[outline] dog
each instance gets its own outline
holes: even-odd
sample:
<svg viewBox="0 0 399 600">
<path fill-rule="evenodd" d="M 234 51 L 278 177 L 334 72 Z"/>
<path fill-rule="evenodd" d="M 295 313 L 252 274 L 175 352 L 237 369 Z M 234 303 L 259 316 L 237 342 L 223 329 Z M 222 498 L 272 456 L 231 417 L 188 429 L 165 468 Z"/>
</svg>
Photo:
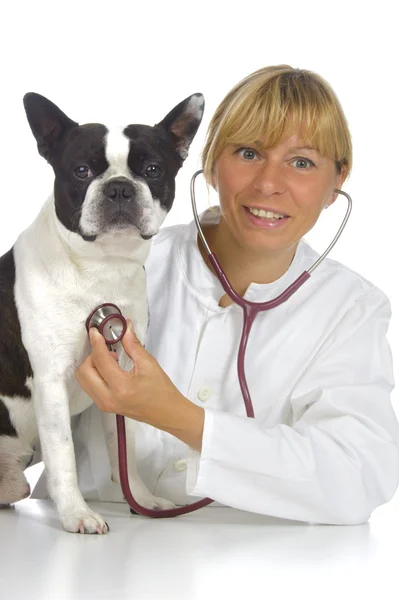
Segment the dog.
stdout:
<svg viewBox="0 0 399 600">
<path fill-rule="evenodd" d="M 26 115 L 40 154 L 54 169 L 54 189 L 32 224 L 20 234 L 12 248 L 0 258 L 0 505 L 7 506 L 29 496 L 30 489 L 24 474 L 39 443 L 47 474 L 48 490 L 65 531 L 86 533 L 105 533 L 110 529 L 103 518 L 88 507 L 78 488 L 70 419 L 84 410 L 93 402 L 77 383 L 74 373 L 91 351 L 85 323 L 92 309 L 105 302 L 116 303 L 124 316 L 131 319 L 138 339 L 144 343 L 149 317 L 146 290 L 145 263 L 151 244 L 174 201 L 176 175 L 183 164 L 203 116 L 204 99 L 202 94 L 193 94 L 174 107 L 162 121 L 153 126 L 133 124 L 118 128 L 93 123 L 78 125 L 46 97 L 30 92 L 23 99 Z M 134 458 L 134 438 L 128 427 L 129 482 L 138 502 L 148 508 L 172 508 L 173 503 L 150 494 L 138 475 Z M 112 472 L 112 481 L 119 482 L 116 424 L 114 415 L 104 414 L 103 421 Z M 119 344 L 118 359 L 122 368 L 129 369 L 133 364 Z"/>
</svg>

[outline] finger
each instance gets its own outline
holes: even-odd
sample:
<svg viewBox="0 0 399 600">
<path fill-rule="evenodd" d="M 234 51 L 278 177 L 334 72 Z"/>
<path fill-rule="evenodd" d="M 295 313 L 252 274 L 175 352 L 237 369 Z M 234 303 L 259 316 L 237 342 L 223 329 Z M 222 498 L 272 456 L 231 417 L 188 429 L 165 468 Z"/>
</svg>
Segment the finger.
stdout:
<svg viewBox="0 0 399 600">
<path fill-rule="evenodd" d="M 113 395 L 108 385 L 101 376 L 94 363 L 91 354 L 78 369 L 75 374 L 75 378 L 80 386 L 93 400 L 97 404 L 101 410 L 110 409 L 112 405 L 112 399 Z"/>
<path fill-rule="evenodd" d="M 127 320 L 128 327 L 126 332 L 121 341 L 124 349 L 126 353 L 133 361 L 135 365 L 139 365 L 143 363 L 144 360 L 150 356 L 146 349 L 142 345 L 136 335 L 134 331 L 132 323 L 130 319 Z"/>
<path fill-rule="evenodd" d="M 95 366 L 101 376 L 111 388 L 116 384 L 125 373 L 119 366 L 112 352 L 109 351 L 103 337 L 95 328 L 91 328 L 89 332 L 92 349 L 92 359 Z"/>
<path fill-rule="evenodd" d="M 96 368 L 94 363 L 92 354 L 90 354 L 83 362 L 75 372 L 75 378 L 78 380 L 85 377 L 86 373 L 91 369 L 95 369 L 100 377 L 104 381 L 98 372 Z M 117 361 L 118 357 L 117 352 L 113 351 L 109 353 L 113 359 Z"/>
</svg>

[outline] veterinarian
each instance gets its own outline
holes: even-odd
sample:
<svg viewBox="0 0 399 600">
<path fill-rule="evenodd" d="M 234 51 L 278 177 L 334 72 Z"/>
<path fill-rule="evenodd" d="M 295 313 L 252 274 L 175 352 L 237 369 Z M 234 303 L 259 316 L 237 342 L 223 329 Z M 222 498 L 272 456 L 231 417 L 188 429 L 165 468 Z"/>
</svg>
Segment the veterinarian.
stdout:
<svg viewBox="0 0 399 600">
<path fill-rule="evenodd" d="M 242 310 L 227 297 L 198 239 L 195 223 L 163 228 L 154 239 L 146 266 L 150 317 L 145 349 L 130 330 L 125 335 L 122 346 L 136 364 L 131 372 L 122 371 L 97 331 L 91 337 L 92 353 L 79 368 L 75 378 L 96 403 L 81 415 L 74 429 L 80 489 L 87 500 L 124 501 L 119 484 L 110 481 L 110 467 L 102 431 L 100 411 L 119 413 L 137 421 L 136 458 L 141 477 L 152 493 L 182 506 L 204 496 L 237 509 L 305 522 L 348 525 L 366 522 L 375 508 L 391 499 L 399 483 L 399 426 L 389 398 L 394 385 L 391 353 L 386 336 L 391 313 L 388 297 L 365 278 L 336 261 L 327 258 L 298 291 L 283 305 L 258 315 L 248 341 L 245 368 L 256 419 L 247 418 L 237 375 L 237 353 L 243 326 Z M 333 191 L 342 187 L 352 167 L 351 137 L 340 103 L 329 85 L 318 74 L 285 66 L 262 68 L 239 82 L 219 105 L 210 123 L 202 156 L 205 179 L 219 193 L 220 206 L 200 215 L 205 237 L 236 291 L 250 301 L 261 302 L 275 298 L 320 256 L 303 240 L 325 209 L 344 198 Z"/>
</svg>

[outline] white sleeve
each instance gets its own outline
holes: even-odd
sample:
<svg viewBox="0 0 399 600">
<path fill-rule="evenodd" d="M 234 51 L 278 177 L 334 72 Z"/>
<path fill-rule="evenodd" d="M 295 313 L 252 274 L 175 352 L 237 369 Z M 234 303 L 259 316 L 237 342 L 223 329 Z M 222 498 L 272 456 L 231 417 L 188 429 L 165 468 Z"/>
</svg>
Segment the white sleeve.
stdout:
<svg viewBox="0 0 399 600">
<path fill-rule="evenodd" d="M 374 508 L 392 499 L 399 483 L 399 425 L 391 404 L 390 393 L 394 386 L 391 351 L 386 336 L 391 313 L 389 300 L 377 287 L 363 294 L 349 309 L 300 380 L 290 400 L 294 417 L 293 426 L 282 424 L 263 429 L 256 420 L 205 408 L 205 421 L 201 454 L 189 448 L 186 490 L 189 495 L 207 497 L 236 508 L 277 517 L 315 523 L 351 525 L 366 522 Z"/>
</svg>

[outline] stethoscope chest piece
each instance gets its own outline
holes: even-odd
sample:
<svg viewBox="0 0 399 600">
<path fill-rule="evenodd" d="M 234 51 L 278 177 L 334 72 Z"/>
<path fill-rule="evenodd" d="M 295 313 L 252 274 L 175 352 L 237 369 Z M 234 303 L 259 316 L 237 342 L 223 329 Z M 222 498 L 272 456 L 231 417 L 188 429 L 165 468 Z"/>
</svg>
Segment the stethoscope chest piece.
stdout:
<svg viewBox="0 0 399 600">
<path fill-rule="evenodd" d="M 126 321 L 118 307 L 111 303 L 104 303 L 94 309 L 90 314 L 86 321 L 86 328 L 88 332 L 91 327 L 95 327 L 103 336 L 106 342 L 110 346 L 120 341 L 123 337 L 126 331 L 127 327 Z"/>
</svg>

